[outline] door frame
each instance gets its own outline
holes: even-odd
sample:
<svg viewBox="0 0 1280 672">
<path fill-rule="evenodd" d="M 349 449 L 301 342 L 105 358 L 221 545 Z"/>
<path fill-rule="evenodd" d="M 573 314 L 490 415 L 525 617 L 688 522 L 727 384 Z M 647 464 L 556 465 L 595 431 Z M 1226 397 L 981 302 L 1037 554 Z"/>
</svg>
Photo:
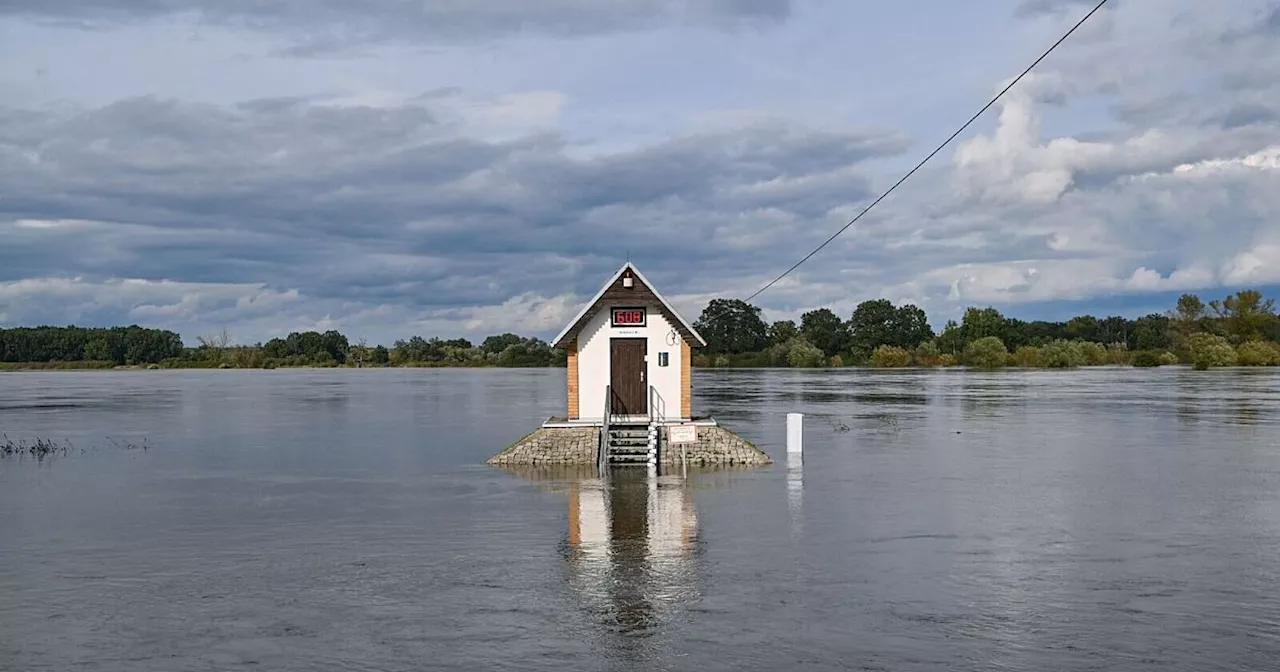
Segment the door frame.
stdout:
<svg viewBox="0 0 1280 672">
<path fill-rule="evenodd" d="M 647 415 L 649 411 L 649 396 L 648 392 L 650 383 L 647 358 L 648 350 L 648 338 L 641 336 L 631 337 L 610 337 L 610 383 L 611 397 L 609 401 L 609 414 L 614 415 Z M 618 388 L 614 385 L 616 372 L 614 365 L 614 343 L 619 341 L 628 341 L 642 344 L 640 360 L 640 369 L 641 379 L 639 383 L 641 390 L 638 401 L 640 406 L 639 412 L 618 413 L 615 402 L 618 397 Z"/>
</svg>

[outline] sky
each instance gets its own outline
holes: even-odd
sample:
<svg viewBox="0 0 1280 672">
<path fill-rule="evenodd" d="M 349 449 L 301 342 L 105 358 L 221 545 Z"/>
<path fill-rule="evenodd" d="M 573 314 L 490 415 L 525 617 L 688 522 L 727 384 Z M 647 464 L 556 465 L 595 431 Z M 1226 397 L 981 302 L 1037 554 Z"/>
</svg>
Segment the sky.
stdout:
<svg viewBox="0 0 1280 672">
<path fill-rule="evenodd" d="M 137 324 L 172 329 L 189 341 L 225 329 L 237 343 L 254 343 L 302 329 L 338 329 L 351 338 L 386 344 L 413 335 L 472 338 L 507 331 L 550 338 L 628 257 L 692 321 L 711 298 L 746 298 L 820 244 L 940 143 L 1094 5 L 1080 0 L 918 0 L 896 3 L 837 0 L 329 0 L 8 0 L 0 4 L 0 326 Z M 881 298 L 923 306 L 936 328 L 974 304 L 1026 319 L 1063 319 L 1082 313 L 1137 315 L 1167 310 L 1181 291 L 1216 298 L 1243 287 L 1280 288 L 1280 36 L 1280 8 L 1271 0 L 1113 0 L 954 143 L 823 251 L 753 301 L 771 321 L 827 306 L 846 318 L 860 301 Z"/>
</svg>

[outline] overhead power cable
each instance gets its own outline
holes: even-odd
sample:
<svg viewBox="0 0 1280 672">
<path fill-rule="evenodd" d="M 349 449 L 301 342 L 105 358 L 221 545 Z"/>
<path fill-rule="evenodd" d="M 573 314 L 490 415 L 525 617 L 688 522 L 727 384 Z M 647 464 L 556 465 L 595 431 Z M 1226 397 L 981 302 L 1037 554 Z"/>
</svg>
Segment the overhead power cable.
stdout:
<svg viewBox="0 0 1280 672">
<path fill-rule="evenodd" d="M 1038 58 L 941 144 L 851 220 L 820 245 L 797 262 L 790 268 L 745 299 L 747 303 L 790 274 L 824 248 L 864 216 L 908 179 L 970 126 L 975 121 L 998 101 L 1015 85 L 1020 81 L 1093 16 L 1107 4 L 1108 0 L 1101 0 L 1098 4 L 1076 23 Z"/>
</svg>

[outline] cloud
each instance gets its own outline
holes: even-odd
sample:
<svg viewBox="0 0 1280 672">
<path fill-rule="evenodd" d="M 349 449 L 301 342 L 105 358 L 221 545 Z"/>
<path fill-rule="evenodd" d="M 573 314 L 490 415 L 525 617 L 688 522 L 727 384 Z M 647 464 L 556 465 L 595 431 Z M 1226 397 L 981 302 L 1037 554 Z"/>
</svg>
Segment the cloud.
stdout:
<svg viewBox="0 0 1280 672">
<path fill-rule="evenodd" d="M 286 335 L 289 331 L 340 329 L 353 338 L 371 335 L 386 342 L 413 334 L 460 334 L 476 339 L 499 332 L 542 333 L 557 329 L 577 311 L 572 296 L 543 297 L 532 292 L 516 296 L 497 305 L 465 306 L 416 312 L 400 304 L 363 305 L 303 295 L 296 290 L 277 291 L 260 284 L 234 283 L 197 283 L 120 278 L 91 281 L 81 278 L 45 277 L 0 283 L 0 315 L 15 324 L 140 324 L 177 330 L 189 341 L 227 328 L 236 343 L 246 344 Z"/>
<path fill-rule="evenodd" d="M 968 9 L 943 6 L 936 23 L 978 31 L 956 78 L 913 79 L 891 66 L 864 72 L 846 66 L 887 45 L 870 38 L 853 47 L 830 38 L 846 3 L 794 13 L 786 2 L 458 3 L 367 4 L 326 0 L 302 10 L 245 1 L 203 6 L 187 0 L 4 4 L 11 56 L 25 44 L 51 63 L 46 76 L 0 59 L 0 139 L 0 324 L 141 322 L 178 329 L 188 339 L 227 326 L 242 343 L 310 327 L 335 327 L 382 343 L 416 334 L 473 337 L 506 330 L 550 336 L 627 256 L 692 318 L 713 296 L 746 297 L 851 220 L 926 149 L 916 138 L 936 138 L 966 114 L 951 98 L 996 85 L 1084 7 L 1076 3 L 1023 3 L 1025 20 L 990 26 Z M 1175 291 L 1216 291 L 1232 285 L 1280 282 L 1276 140 L 1280 135 L 1280 45 L 1264 37 L 1273 4 L 1258 0 L 1211 6 L 1192 0 L 1114 2 L 1103 16 L 1112 32 L 1066 43 L 961 140 L 805 265 L 756 299 L 772 320 L 824 305 L 847 315 L 859 301 L 880 297 L 917 302 L 939 323 L 971 303 L 993 303 L 1007 310 Z M 367 59 L 304 60 L 266 56 L 266 44 L 360 43 L 371 48 Z M 178 38 L 152 49 L 143 38 L 167 23 L 218 27 L 203 41 Z M 377 46 L 449 41 L 448 48 L 387 56 Z M 750 34 L 674 28 L 694 25 L 726 28 L 758 21 L 778 29 Z M 939 46 L 918 51 L 923 62 L 951 63 L 953 54 Z M 114 67 L 140 77 L 135 85 L 96 55 L 131 49 Z M 54 18 L 102 30 L 49 28 Z M 95 62 L 92 77 L 65 64 Z M 554 37 L 626 32 L 564 42 Z"/>
<path fill-rule="evenodd" d="M 513 298 L 538 306 L 521 325 L 544 330 L 549 316 L 561 316 L 565 291 L 587 293 L 625 257 L 659 260 L 664 287 L 678 293 L 693 283 L 683 268 L 724 276 L 767 272 L 780 249 L 796 254 L 814 237 L 810 223 L 870 194 L 860 162 L 903 152 L 907 139 L 896 134 L 810 129 L 771 121 L 680 136 L 632 150 L 573 157 L 566 139 L 552 131 L 526 132 L 499 141 L 476 137 L 474 124 L 450 122 L 451 112 L 426 100 L 377 107 L 298 99 L 253 100 L 229 107 L 145 97 L 73 111 L 0 109 L 0 232 L 8 243 L 0 253 L 0 281 L 20 282 L 29 277 L 81 278 L 116 293 L 125 291 L 114 278 L 141 278 L 195 287 L 183 300 L 136 306 L 123 298 L 105 301 L 131 318 L 170 322 L 198 311 L 217 315 L 215 284 L 238 296 L 248 287 L 300 297 L 327 307 L 324 317 L 308 314 L 291 325 L 392 303 L 408 325 L 454 319 L 467 330 L 500 323 Z M 734 259 L 706 259 L 713 249 L 738 249 Z M 508 102 L 556 98 L 540 94 L 506 97 Z M 527 122 L 527 116 L 503 114 L 501 124 Z M 24 313 L 9 308 L 9 321 Z"/>
<path fill-rule="evenodd" d="M 791 0 L 621 0 L 605 2 L 594 0 L 455 0 L 420 2 L 393 0 L 311 0 L 307 2 L 267 2 L 248 0 L 14 0 L 0 4 L 0 14 L 20 19 L 51 22 L 88 29 L 98 29 L 156 19 L 184 19 L 203 24 L 250 30 L 291 38 L 290 54 L 304 56 L 360 45 L 383 45 L 394 42 L 415 43 L 461 42 L 537 33 L 562 37 L 652 29 L 665 25 L 693 25 L 727 29 L 775 24 L 785 20 L 792 12 Z"/>
</svg>

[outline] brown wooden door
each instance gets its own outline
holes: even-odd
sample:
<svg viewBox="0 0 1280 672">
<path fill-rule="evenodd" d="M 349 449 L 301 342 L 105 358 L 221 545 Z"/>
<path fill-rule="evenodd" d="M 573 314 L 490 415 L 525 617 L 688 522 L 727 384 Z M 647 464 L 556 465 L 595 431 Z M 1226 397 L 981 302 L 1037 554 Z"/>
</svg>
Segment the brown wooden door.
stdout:
<svg viewBox="0 0 1280 672">
<path fill-rule="evenodd" d="M 647 348 L 647 338 L 616 338 L 611 340 L 611 413 L 622 415 L 646 415 L 648 395 L 647 369 L 645 359 Z"/>
</svg>

